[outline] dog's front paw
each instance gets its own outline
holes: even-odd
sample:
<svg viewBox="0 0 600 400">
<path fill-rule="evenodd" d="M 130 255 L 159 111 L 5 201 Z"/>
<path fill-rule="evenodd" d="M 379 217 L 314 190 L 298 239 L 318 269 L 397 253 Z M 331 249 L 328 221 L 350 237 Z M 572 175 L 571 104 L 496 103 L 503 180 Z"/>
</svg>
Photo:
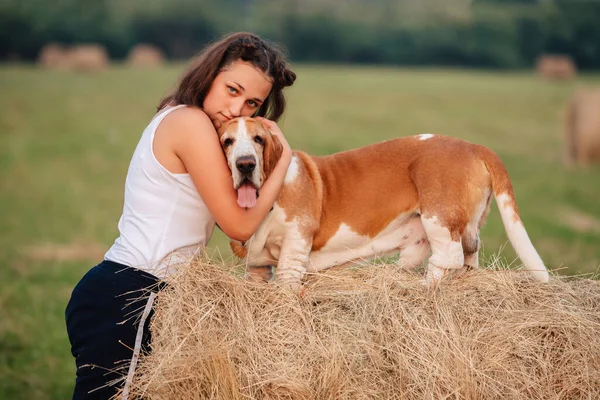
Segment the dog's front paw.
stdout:
<svg viewBox="0 0 600 400">
<path fill-rule="evenodd" d="M 301 281 L 300 280 L 292 279 L 276 279 L 274 283 L 278 286 L 286 290 L 294 291 L 295 292 L 299 292 L 303 286 Z"/>
<path fill-rule="evenodd" d="M 428 264 L 426 275 L 424 281 L 425 285 L 432 287 L 435 287 L 441 280 L 450 275 L 454 271 L 451 269 L 443 268 Z"/>
<path fill-rule="evenodd" d="M 246 272 L 245 276 L 246 280 L 256 282 L 267 282 L 271 281 L 274 277 L 274 266 L 249 266 L 246 268 Z"/>
</svg>

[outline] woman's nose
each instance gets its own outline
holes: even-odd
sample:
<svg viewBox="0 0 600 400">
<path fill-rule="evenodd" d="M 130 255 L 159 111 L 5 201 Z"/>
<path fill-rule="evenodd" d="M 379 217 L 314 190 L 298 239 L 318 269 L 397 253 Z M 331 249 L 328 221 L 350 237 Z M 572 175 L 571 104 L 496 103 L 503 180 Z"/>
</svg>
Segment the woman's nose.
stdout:
<svg viewBox="0 0 600 400">
<path fill-rule="evenodd" d="M 230 105 L 229 110 L 232 116 L 234 117 L 238 117 L 240 116 L 244 106 L 244 102 L 243 99 L 235 99 Z"/>
</svg>

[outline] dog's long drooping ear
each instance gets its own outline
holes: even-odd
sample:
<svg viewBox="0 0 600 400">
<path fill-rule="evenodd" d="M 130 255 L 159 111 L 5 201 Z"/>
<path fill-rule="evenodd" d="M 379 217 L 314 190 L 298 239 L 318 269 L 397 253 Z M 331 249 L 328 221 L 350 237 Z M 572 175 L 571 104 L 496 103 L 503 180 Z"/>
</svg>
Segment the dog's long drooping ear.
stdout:
<svg viewBox="0 0 600 400">
<path fill-rule="evenodd" d="M 242 242 L 231 240 L 230 243 L 230 247 L 235 256 L 239 258 L 244 258 L 246 257 L 248 252 L 246 247 L 245 247 L 243 242 Z"/>
<path fill-rule="evenodd" d="M 283 149 L 281 143 L 277 137 L 272 135 L 269 133 L 266 137 L 265 144 L 263 152 L 263 160 L 264 164 L 263 175 L 263 183 L 269 177 L 276 165 L 281 156 Z"/>
</svg>

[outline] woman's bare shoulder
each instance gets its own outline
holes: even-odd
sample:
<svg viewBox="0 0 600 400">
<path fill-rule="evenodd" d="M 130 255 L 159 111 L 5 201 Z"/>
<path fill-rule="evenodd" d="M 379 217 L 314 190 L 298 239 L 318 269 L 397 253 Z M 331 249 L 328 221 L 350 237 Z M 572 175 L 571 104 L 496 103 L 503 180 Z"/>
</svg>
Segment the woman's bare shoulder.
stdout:
<svg viewBox="0 0 600 400">
<path fill-rule="evenodd" d="M 197 107 L 189 106 L 185 106 L 172 111 L 164 118 L 163 123 L 171 125 L 184 125 L 195 124 L 199 123 L 203 125 L 208 124 L 212 126 L 210 119 L 206 113 L 201 109 Z"/>
<path fill-rule="evenodd" d="M 174 110 L 168 114 L 160 124 L 156 132 L 155 139 L 155 148 L 163 149 L 179 157 L 183 154 L 190 152 L 194 154 L 203 149 L 214 151 L 215 147 L 220 147 L 219 140 L 212 122 L 206 113 L 201 109 L 194 107 L 186 106 Z"/>
<path fill-rule="evenodd" d="M 168 136 L 170 141 L 176 138 L 181 139 L 189 138 L 190 135 L 195 136 L 199 133 L 206 133 L 211 136 L 215 135 L 215 129 L 208 115 L 201 109 L 196 107 L 186 106 L 174 110 L 167 115 L 161 123 L 157 132 L 160 131 L 159 135 Z"/>
</svg>

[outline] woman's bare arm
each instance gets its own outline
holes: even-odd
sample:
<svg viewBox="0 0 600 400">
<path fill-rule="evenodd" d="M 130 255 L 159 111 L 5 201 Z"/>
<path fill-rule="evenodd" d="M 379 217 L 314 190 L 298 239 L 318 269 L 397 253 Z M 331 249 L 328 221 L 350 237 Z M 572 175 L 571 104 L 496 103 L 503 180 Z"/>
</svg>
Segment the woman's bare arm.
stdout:
<svg viewBox="0 0 600 400">
<path fill-rule="evenodd" d="M 223 232 L 232 239 L 246 241 L 252 236 L 273 205 L 281 188 L 291 160 L 291 151 L 284 137 L 282 142 L 284 149 L 281 157 L 272 173 L 260 190 L 260 195 L 255 206 L 249 209 L 241 208 L 237 203 L 237 194 L 233 187 L 233 181 L 219 142 L 217 134 L 209 118 L 202 110 L 186 107 L 172 112 L 160 125 L 161 134 L 169 137 L 167 144 L 181 160 L 192 179 L 201 197 Z M 274 130 L 271 124 L 270 129 Z"/>
</svg>

